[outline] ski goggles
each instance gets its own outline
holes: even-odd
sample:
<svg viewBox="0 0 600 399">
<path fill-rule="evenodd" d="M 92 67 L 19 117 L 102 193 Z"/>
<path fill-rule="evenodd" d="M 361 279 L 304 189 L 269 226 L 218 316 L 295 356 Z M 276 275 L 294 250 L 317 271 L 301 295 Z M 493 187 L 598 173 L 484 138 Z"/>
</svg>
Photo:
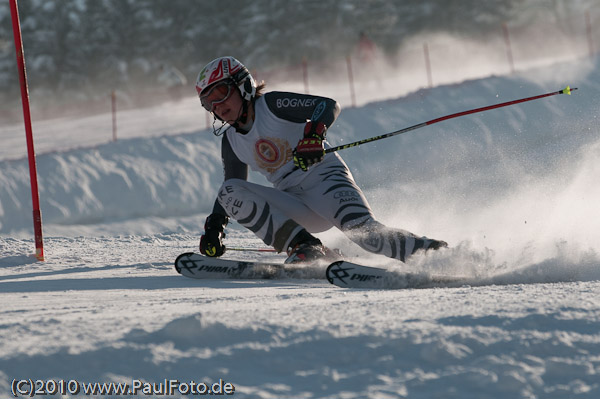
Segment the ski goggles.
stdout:
<svg viewBox="0 0 600 399">
<path fill-rule="evenodd" d="M 224 102 L 230 97 L 233 92 L 233 84 L 226 82 L 221 82 L 214 85 L 207 90 L 206 94 L 201 94 L 200 97 L 201 104 L 208 112 L 213 112 L 215 106 Z"/>
</svg>

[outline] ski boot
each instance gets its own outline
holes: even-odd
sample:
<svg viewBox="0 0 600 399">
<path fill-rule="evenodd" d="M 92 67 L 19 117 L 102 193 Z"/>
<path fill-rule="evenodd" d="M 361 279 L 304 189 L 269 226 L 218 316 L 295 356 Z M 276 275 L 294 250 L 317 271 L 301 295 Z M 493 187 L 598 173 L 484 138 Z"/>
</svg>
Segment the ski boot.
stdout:
<svg viewBox="0 0 600 399">
<path fill-rule="evenodd" d="M 288 256 L 284 263 L 286 264 L 309 263 L 315 263 L 320 261 L 333 262 L 342 258 L 340 251 L 335 249 L 330 249 L 324 246 L 319 239 L 314 238 L 310 240 L 302 242 L 291 248 L 289 248 L 287 252 Z"/>
</svg>

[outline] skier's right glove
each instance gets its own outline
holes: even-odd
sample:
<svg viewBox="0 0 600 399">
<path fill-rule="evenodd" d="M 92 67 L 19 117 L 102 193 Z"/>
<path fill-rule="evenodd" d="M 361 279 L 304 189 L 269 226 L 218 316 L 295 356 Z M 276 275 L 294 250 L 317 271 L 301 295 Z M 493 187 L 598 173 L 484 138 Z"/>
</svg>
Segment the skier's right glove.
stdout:
<svg viewBox="0 0 600 399">
<path fill-rule="evenodd" d="M 296 148 L 293 151 L 293 159 L 295 165 L 304 171 L 307 171 L 310 166 L 322 161 L 325 155 L 325 150 L 323 145 L 323 141 L 325 138 L 327 127 L 321 122 L 313 122 L 309 120 L 305 125 L 304 134 L 304 138 L 299 141 Z"/>
<path fill-rule="evenodd" d="M 226 248 L 222 241 L 225 237 L 224 229 L 228 223 L 229 218 L 225 215 L 214 213 L 207 217 L 204 228 L 206 232 L 201 236 L 199 248 L 201 253 L 210 257 L 217 257 L 222 256 L 225 252 Z"/>
</svg>

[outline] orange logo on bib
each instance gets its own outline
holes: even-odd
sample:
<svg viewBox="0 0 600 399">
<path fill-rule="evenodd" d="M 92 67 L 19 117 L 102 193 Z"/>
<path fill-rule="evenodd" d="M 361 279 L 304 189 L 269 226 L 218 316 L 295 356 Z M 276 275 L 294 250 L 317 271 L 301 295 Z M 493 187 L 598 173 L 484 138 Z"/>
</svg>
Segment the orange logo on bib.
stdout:
<svg viewBox="0 0 600 399">
<path fill-rule="evenodd" d="M 272 173 L 278 169 L 287 162 L 292 159 L 292 152 L 287 141 L 276 138 L 265 139 L 261 138 L 255 143 L 255 158 L 259 167 L 266 170 L 270 173 Z"/>
</svg>

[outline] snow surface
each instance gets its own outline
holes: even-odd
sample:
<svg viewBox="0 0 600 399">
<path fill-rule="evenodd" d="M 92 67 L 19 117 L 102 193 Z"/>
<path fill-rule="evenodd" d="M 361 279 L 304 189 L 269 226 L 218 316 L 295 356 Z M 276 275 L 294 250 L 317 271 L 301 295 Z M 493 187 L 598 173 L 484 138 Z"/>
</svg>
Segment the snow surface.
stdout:
<svg viewBox="0 0 600 399">
<path fill-rule="evenodd" d="M 119 114 L 125 129 L 117 142 L 109 142 L 110 116 L 54 121 L 34 125 L 47 261 L 35 263 L 28 172 L 22 133 L 10 125 L 0 129 L 0 396 L 9 397 L 13 379 L 59 379 L 86 382 L 160 382 L 166 379 L 212 383 L 222 380 L 235 385 L 235 398 L 597 398 L 600 394 L 600 224 L 598 175 L 600 171 L 600 59 L 556 65 L 509 76 L 497 76 L 421 91 L 396 99 L 345 110 L 328 135 L 333 146 L 388 132 L 459 111 L 577 86 L 576 92 L 442 122 L 423 129 L 341 152 L 382 222 L 450 242 L 451 249 L 415 258 L 405 265 L 366 254 L 334 230 L 319 235 L 328 245 L 341 248 L 348 257 L 401 270 L 469 276 L 479 282 L 496 275 L 496 285 L 414 290 L 345 290 L 329 285 L 325 280 L 203 281 L 184 278 L 175 272 L 171 263 L 179 253 L 194 250 L 221 179 L 218 139 L 194 126 L 205 121 L 198 102 L 183 102 Z M 253 235 L 234 223 L 228 227 L 227 245 L 239 247 L 263 247 Z M 284 255 L 229 251 L 229 258 L 282 260 Z"/>
</svg>

